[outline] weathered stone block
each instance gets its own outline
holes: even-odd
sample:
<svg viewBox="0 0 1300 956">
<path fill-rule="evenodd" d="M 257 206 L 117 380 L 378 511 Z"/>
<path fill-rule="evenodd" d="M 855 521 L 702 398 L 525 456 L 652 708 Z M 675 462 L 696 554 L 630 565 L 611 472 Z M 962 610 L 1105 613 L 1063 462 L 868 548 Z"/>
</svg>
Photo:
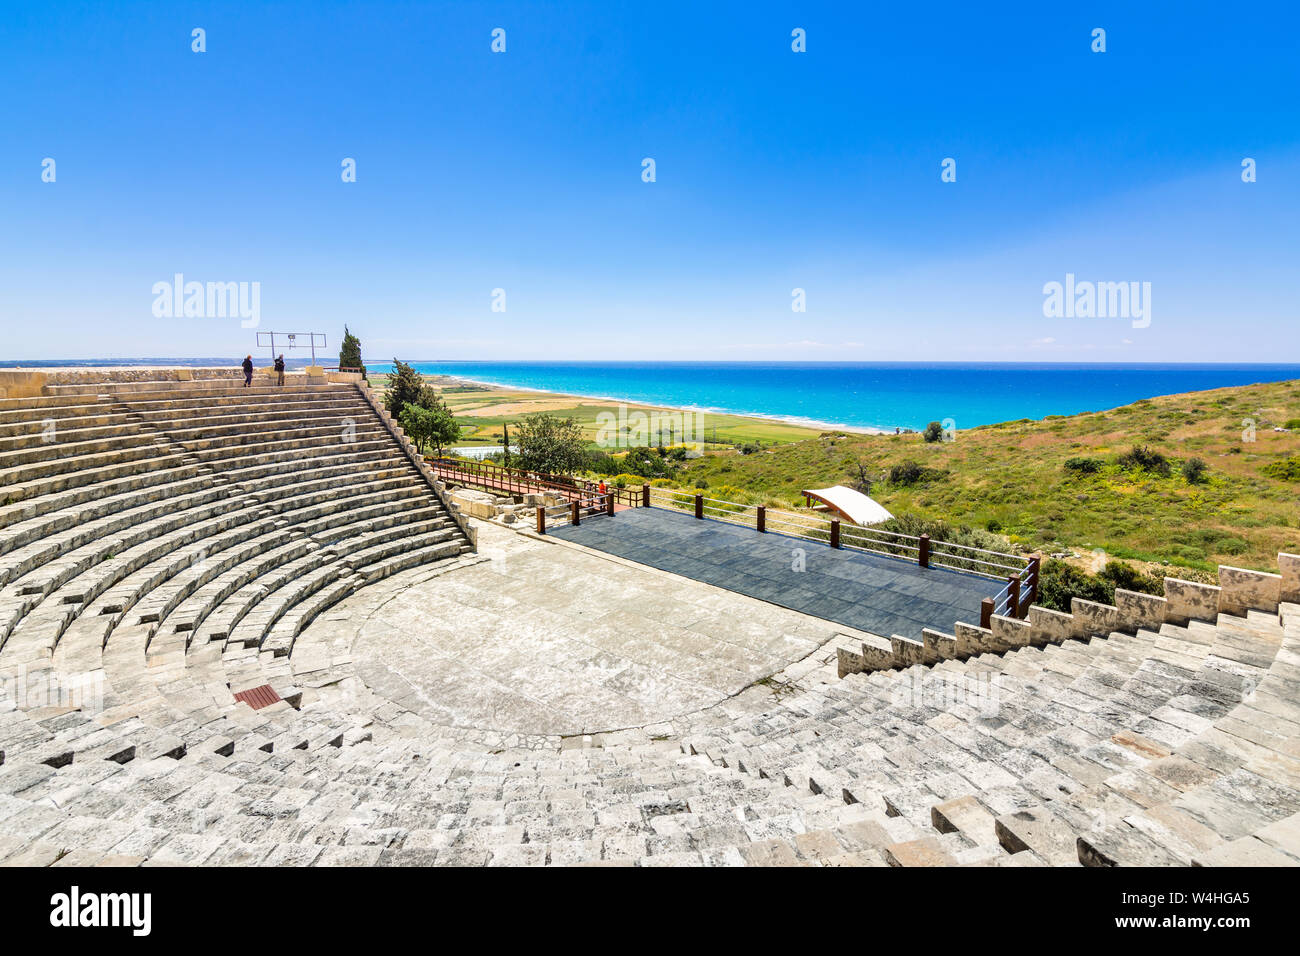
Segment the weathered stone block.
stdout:
<svg viewBox="0 0 1300 956">
<path fill-rule="evenodd" d="M 895 662 L 895 666 L 904 667 L 922 663 L 926 663 L 923 643 L 914 640 L 894 635 L 890 639 L 892 649 Z"/>
<path fill-rule="evenodd" d="M 955 636 L 930 628 L 922 628 L 922 639 L 927 660 L 934 662 L 950 659 L 957 656 L 957 641 Z"/>
<path fill-rule="evenodd" d="M 991 630 L 961 622 L 957 622 L 954 626 L 954 633 L 957 643 L 957 657 L 965 658 L 989 651 L 994 650 L 997 643 L 994 639 Z"/>
<path fill-rule="evenodd" d="M 1135 632 L 1140 629 L 1157 630 L 1166 618 L 1166 599 L 1159 596 L 1120 589 L 1115 590 L 1116 607 L 1119 613 L 1120 629 L 1127 632 Z"/>
<path fill-rule="evenodd" d="M 1075 835 L 1065 824 L 1042 807 L 1028 807 L 996 818 L 995 827 L 998 840 L 1008 852 L 1014 854 L 1030 850 L 1051 865 L 1070 865 L 1079 861 Z"/>
<path fill-rule="evenodd" d="M 1030 627 L 1031 643 L 1042 646 L 1049 643 L 1060 644 L 1071 637 L 1074 621 L 1071 614 L 1037 606 L 1031 604 L 1027 617 Z"/>
<path fill-rule="evenodd" d="M 0 375 L 0 398 L 27 398 L 38 397 L 44 394 L 44 387 L 48 381 L 46 373 L 33 371 L 19 370 L 1 370 Z"/>
<path fill-rule="evenodd" d="M 1218 614 L 1221 588 L 1217 586 L 1170 578 L 1165 578 L 1164 583 L 1166 604 L 1165 621 L 1182 627 L 1190 620 L 1214 621 Z"/>
<path fill-rule="evenodd" d="M 1279 597 L 1280 602 L 1300 603 L 1300 555 L 1287 553 L 1279 553 L 1278 560 L 1281 581 Z"/>
<path fill-rule="evenodd" d="M 866 656 L 862 651 L 839 645 L 836 649 L 837 657 L 837 677 L 842 678 L 851 673 L 863 673 L 866 669 Z"/>
<path fill-rule="evenodd" d="M 1121 629 L 1121 620 L 1118 608 L 1074 597 L 1071 601 L 1071 609 L 1074 620 L 1074 630 L 1071 636 L 1077 639 L 1087 639 L 1093 636 L 1107 636 L 1113 632 Z"/>
<path fill-rule="evenodd" d="M 1224 566 L 1219 567 L 1219 581 L 1221 590 L 1219 611 L 1240 616 L 1250 609 L 1277 612 L 1282 581 L 1281 575 Z"/>
<path fill-rule="evenodd" d="M 846 641 L 841 646 L 843 653 L 837 647 L 837 654 L 840 667 L 857 667 L 846 673 L 867 672 L 888 669 L 896 666 L 893 647 L 890 641 L 870 635 L 870 640 L 862 642 L 855 648 Z"/>
<path fill-rule="evenodd" d="M 994 638 L 1011 649 L 1026 646 L 1031 642 L 1031 625 L 1026 621 L 994 614 L 991 620 L 991 625 L 990 629 Z"/>
</svg>

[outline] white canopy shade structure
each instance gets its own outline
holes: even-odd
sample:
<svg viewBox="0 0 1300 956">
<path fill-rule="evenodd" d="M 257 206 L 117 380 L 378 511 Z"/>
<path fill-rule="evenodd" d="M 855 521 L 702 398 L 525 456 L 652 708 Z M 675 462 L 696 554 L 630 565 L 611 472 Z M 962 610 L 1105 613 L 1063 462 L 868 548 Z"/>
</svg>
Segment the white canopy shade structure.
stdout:
<svg viewBox="0 0 1300 956">
<path fill-rule="evenodd" d="M 834 511 L 853 524 L 868 526 L 888 520 L 893 517 L 884 507 L 868 496 L 848 487 L 837 485 L 829 488 L 805 490 L 801 493 L 808 499 L 819 501 L 830 510 Z"/>
</svg>

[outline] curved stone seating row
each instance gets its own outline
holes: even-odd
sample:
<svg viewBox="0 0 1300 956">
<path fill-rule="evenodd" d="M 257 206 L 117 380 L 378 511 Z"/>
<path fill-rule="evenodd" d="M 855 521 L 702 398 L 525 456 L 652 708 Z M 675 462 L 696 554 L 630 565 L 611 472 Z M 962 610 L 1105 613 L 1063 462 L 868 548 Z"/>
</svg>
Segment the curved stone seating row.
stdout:
<svg viewBox="0 0 1300 956">
<path fill-rule="evenodd" d="M 78 759 L 56 769 L 20 764 L 0 769 L 0 789 L 29 806 L 58 791 L 76 810 L 30 822 L 26 830 L 37 834 L 5 862 L 48 862 L 71 849 L 70 862 L 161 863 L 279 862 L 284 863 L 568 863 L 591 862 L 658 864 L 884 864 L 915 833 L 908 823 L 862 806 L 844 806 L 672 752 L 669 744 L 587 751 L 498 753 L 428 745 L 437 736 L 410 714 L 390 717 L 393 726 L 409 720 L 410 738 L 376 737 L 364 727 L 313 744 L 302 729 L 279 731 L 271 714 L 247 712 L 239 716 L 263 723 L 235 728 L 236 712 L 184 733 L 190 742 L 154 759 L 135 759 L 107 770 Z M 943 838 L 949 851 L 987 862 L 991 856 L 958 833 Z M 169 803 L 203 806 L 197 817 L 172 812 Z M 179 697 L 178 684 L 161 679 L 158 686 Z M 361 709 L 379 713 L 385 704 L 371 699 Z M 154 751 L 174 741 L 162 733 Z M 191 653 L 186 669 L 202 672 Z M 69 796 L 85 784 L 84 801 Z M 233 787 L 232 776 L 248 782 Z"/>
<path fill-rule="evenodd" d="M 320 458 L 327 455 L 339 463 L 365 463 L 387 453 L 386 461 L 394 463 L 400 461 L 378 427 L 374 426 L 364 434 L 368 440 L 347 444 L 345 452 L 332 454 L 330 446 L 291 450 L 278 455 L 262 453 L 223 460 L 231 475 L 214 479 L 210 468 L 204 470 L 199 460 L 180 462 L 170 455 L 161 462 L 162 467 L 150 474 L 151 480 L 119 494 L 100 494 L 89 507 L 77 496 L 50 495 L 52 508 L 48 510 L 34 506 L 43 503 L 39 498 L 27 511 L 32 515 L 27 517 L 17 508 L 5 508 L 15 520 L 0 539 L 0 546 L 7 552 L 22 545 L 66 530 L 77 517 L 84 523 L 111 517 L 139 503 L 155 502 L 197 484 L 224 483 L 262 478 L 264 483 L 297 468 L 320 467 Z M 187 484 L 178 486 L 167 481 L 173 471 Z M 1 570 L 14 562 L 0 563 Z M 85 540 L 90 536 L 83 533 L 78 540 Z M 115 526 L 110 523 L 105 527 L 112 531 Z M 180 468 L 167 467 L 180 463 Z"/>
<path fill-rule="evenodd" d="M 10 825 L 5 832 L 32 834 L 20 844 L 0 842 L 0 855 L 8 863 L 239 863 L 550 864 L 593 862 L 659 864 L 881 863 L 876 843 L 883 837 L 907 835 L 902 824 L 858 807 L 839 807 L 650 743 L 634 748 L 488 754 L 397 739 L 375 740 L 362 733 L 353 741 L 316 749 L 223 747 L 216 737 L 177 756 L 136 757 L 124 763 L 77 760 L 58 766 L 11 762 L 0 768 L 0 789 Z"/>
<path fill-rule="evenodd" d="M 240 738 L 214 736 L 176 757 L 96 762 L 93 787 L 77 774 L 88 762 L 0 768 L 0 787 L 33 840 L 10 847 L 10 862 L 49 862 L 61 853 L 78 853 L 74 861 L 129 863 L 459 864 L 620 862 L 654 864 L 922 864 L 1033 865 L 1060 861 L 1061 846 L 1030 824 L 1061 819 L 1042 801 L 996 817 L 975 797 L 937 795 L 924 820 L 892 803 L 874 807 L 818 794 L 795 773 L 767 774 L 689 754 L 672 754 L 668 743 L 590 750 L 497 753 L 428 742 L 417 728 L 409 740 L 367 730 L 312 744 L 302 732 L 277 735 L 269 720 Z M 1060 696 L 1064 688 L 1109 675 L 1144 674 L 1144 643 L 1169 643 L 1172 654 L 1186 637 L 1170 629 L 980 657 L 1000 673 L 1060 678 L 1044 692 Z M 818 703 L 866 697 L 898 707 L 908 674 L 934 670 L 918 667 L 908 671 L 854 676 L 833 689 L 779 701 L 767 718 L 817 719 Z M 911 753 L 905 743 L 936 721 L 900 720 L 890 728 L 899 773 L 921 774 L 905 762 L 934 752 L 934 746 Z M 1193 625 L 1198 650 L 1183 655 L 1200 667 L 1226 651 L 1234 636 L 1210 625 Z M 1050 784 L 1042 766 L 1025 772 L 1035 801 Z M 73 809 L 47 812 L 39 803 L 55 792 Z M 1033 758 L 1035 745 L 1022 739 L 1012 749 Z M 980 661 L 953 662 L 940 666 L 961 672 Z M 1111 781 L 1127 772 L 1094 764 Z M 1082 764 L 1091 759 L 1077 747 L 1069 753 Z M 1258 618 L 1242 626 L 1248 634 L 1259 626 Z M 1156 667 L 1148 679 L 1170 676 Z M 959 707 L 945 708 L 960 724 Z M 1005 726 L 1027 725 L 1019 715 Z"/>
<path fill-rule="evenodd" d="M 1028 849 L 1033 860 L 1059 865 L 1077 862 L 1167 864 L 1249 858 L 1296 864 L 1300 859 L 1294 815 L 1300 810 L 1299 672 L 1274 613 L 1247 611 L 1243 616 L 1220 614 L 1215 624 L 1197 621 L 1043 646 L 1029 646 L 898 669 L 848 674 L 839 686 L 801 695 L 768 712 L 691 736 L 687 747 L 713 760 L 838 800 L 860 802 L 940 832 L 970 830 L 1016 855 Z M 929 845 L 921 861 L 959 862 Z M 1267 705 L 1254 703 L 1266 687 Z M 1224 834 L 1237 841 L 1222 849 Z"/>
<path fill-rule="evenodd" d="M 208 384 L 60 387 L 58 396 L 0 402 L 0 474 L 7 483 L 0 524 L 0 674 L 13 681 L 40 675 L 99 677 L 104 709 L 97 729 L 135 721 L 164 736 L 174 757 L 195 745 L 220 753 L 225 729 L 241 737 L 273 722 L 235 700 L 222 678 L 221 648 L 233 629 L 262 621 L 260 640 L 275 632 L 271 655 L 285 653 L 308 620 L 343 594 L 330 586 L 341 577 L 352 587 L 402 566 L 454 557 L 470 547 L 462 531 L 372 403 L 351 386 L 242 388 L 237 382 Z M 339 715 L 297 714 L 279 721 L 268 742 L 287 733 L 298 743 L 340 742 Z M 202 644 L 217 636 L 205 669 L 186 667 L 186 651 L 197 635 Z M 40 734 L 16 735 L 8 754 L 47 744 Z"/>
</svg>

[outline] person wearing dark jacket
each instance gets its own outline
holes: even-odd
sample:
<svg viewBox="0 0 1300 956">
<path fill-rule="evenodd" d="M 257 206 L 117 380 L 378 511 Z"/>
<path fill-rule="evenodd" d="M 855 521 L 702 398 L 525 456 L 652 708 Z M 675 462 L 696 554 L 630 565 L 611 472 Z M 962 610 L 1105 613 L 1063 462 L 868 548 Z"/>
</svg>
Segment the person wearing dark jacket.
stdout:
<svg viewBox="0 0 1300 956">
<path fill-rule="evenodd" d="M 285 385 L 285 363 L 283 353 L 275 360 L 274 367 L 277 374 L 279 387 Z"/>
<path fill-rule="evenodd" d="M 243 360 L 242 367 L 244 374 L 244 386 L 248 388 L 251 384 L 254 369 L 251 355 L 249 355 Z"/>
</svg>

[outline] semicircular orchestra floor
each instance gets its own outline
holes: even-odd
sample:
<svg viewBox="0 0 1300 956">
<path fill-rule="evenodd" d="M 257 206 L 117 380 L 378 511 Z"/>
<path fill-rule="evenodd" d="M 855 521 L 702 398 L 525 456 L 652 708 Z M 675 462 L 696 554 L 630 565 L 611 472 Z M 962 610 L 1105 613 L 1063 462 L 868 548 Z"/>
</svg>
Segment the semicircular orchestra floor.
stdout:
<svg viewBox="0 0 1300 956">
<path fill-rule="evenodd" d="M 294 672 L 303 675 L 331 660 L 350 659 L 357 677 L 378 694 L 439 724 L 505 733 L 553 737 L 648 727 L 718 704 L 833 641 L 845 628 L 741 595 L 565 545 L 538 540 L 480 522 L 479 554 L 484 560 L 443 573 L 413 570 L 362 590 L 317 619 L 300 636 L 294 654 Z"/>
</svg>

